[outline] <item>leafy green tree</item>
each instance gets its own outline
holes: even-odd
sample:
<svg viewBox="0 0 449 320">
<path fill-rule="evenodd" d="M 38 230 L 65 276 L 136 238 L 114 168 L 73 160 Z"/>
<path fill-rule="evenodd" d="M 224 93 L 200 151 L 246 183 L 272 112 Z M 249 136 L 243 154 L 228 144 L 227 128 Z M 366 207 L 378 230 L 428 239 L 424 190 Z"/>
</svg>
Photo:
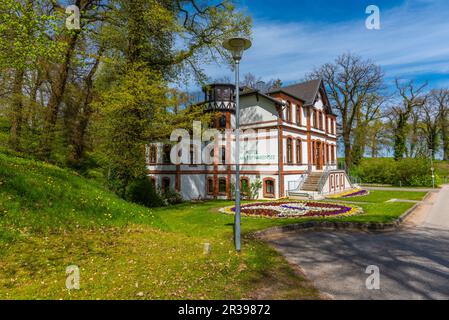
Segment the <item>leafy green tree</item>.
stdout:
<svg viewBox="0 0 449 320">
<path fill-rule="evenodd" d="M 58 59 L 62 49 L 62 45 L 51 40 L 48 33 L 57 32 L 58 28 L 56 22 L 60 17 L 56 14 L 49 13 L 45 11 L 45 4 L 49 5 L 49 1 L 15 0 L 2 0 L 0 3 L 0 71 L 10 70 L 14 74 L 12 82 L 12 91 L 10 103 L 11 107 L 11 128 L 9 142 L 12 148 L 19 149 L 22 129 L 24 100 L 23 102 L 23 87 L 27 71 L 35 69 L 41 59 L 52 59 L 56 61 Z"/>
<path fill-rule="evenodd" d="M 108 158 L 110 187 L 121 196 L 125 196 L 126 189 L 129 183 L 145 174 L 145 146 L 148 142 L 156 123 L 164 124 L 168 116 L 163 108 L 167 103 L 166 94 L 166 88 L 160 76 L 138 65 L 130 65 L 124 71 L 123 75 L 107 90 L 101 93 L 100 100 L 97 104 L 101 111 L 105 153 Z"/>
</svg>

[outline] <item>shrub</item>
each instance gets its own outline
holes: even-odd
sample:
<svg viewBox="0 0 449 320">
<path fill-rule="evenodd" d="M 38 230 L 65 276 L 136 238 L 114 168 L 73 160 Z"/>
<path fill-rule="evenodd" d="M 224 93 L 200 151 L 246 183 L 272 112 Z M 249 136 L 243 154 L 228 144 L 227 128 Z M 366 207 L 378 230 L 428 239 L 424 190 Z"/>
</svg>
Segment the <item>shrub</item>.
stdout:
<svg viewBox="0 0 449 320">
<path fill-rule="evenodd" d="M 244 184 L 243 183 L 240 192 L 241 190 L 241 198 L 243 199 L 250 200 L 254 200 L 258 198 L 259 197 L 259 193 L 262 187 L 262 183 L 263 182 L 258 179 L 248 185 Z M 231 183 L 231 194 L 232 198 L 235 198 L 235 183 Z"/>
<path fill-rule="evenodd" d="M 161 207 L 165 205 L 164 200 L 158 192 L 154 188 L 148 177 L 144 176 L 135 180 L 129 184 L 126 190 L 125 199 L 132 202 L 143 205 L 147 207 Z"/>
<path fill-rule="evenodd" d="M 172 189 L 169 189 L 167 190 L 161 194 L 166 203 L 166 204 L 170 205 L 179 204 L 183 202 L 183 200 L 182 195 L 178 192 Z"/>
<path fill-rule="evenodd" d="M 424 158 L 408 158 L 397 161 L 391 158 L 379 158 L 377 159 L 364 159 L 359 166 L 355 167 L 351 170 L 351 175 L 358 177 L 364 183 L 389 184 L 396 186 L 427 187 L 432 187 L 431 165 L 429 160 Z M 437 185 L 441 183 L 441 179 L 436 175 L 435 180 Z"/>
</svg>

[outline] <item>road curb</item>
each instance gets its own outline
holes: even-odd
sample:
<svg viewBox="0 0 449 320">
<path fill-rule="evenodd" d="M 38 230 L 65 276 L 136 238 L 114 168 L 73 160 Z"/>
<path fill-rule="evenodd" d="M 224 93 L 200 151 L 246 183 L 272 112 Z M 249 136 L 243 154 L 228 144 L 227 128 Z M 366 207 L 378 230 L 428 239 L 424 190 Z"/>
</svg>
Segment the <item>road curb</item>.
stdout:
<svg viewBox="0 0 449 320">
<path fill-rule="evenodd" d="M 422 201 L 417 203 L 412 207 L 391 223 L 374 223 L 352 222 L 341 222 L 317 221 L 307 222 L 275 227 L 251 233 L 250 235 L 262 240 L 268 237 L 282 234 L 295 232 L 314 231 L 351 231 L 374 232 L 386 232 L 398 230 L 406 219 L 418 208 L 418 206 L 425 202 L 430 196 L 432 192 L 428 192 Z"/>
</svg>

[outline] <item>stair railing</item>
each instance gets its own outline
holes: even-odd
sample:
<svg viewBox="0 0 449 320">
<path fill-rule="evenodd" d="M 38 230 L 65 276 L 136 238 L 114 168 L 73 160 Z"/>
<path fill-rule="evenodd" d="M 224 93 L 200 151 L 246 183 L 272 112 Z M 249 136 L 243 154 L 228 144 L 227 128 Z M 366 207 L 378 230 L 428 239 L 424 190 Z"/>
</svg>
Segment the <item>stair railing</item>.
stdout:
<svg viewBox="0 0 449 320">
<path fill-rule="evenodd" d="M 333 170 L 327 165 L 326 164 L 325 169 L 320 179 L 318 187 L 318 191 L 321 196 L 323 194 L 323 190 L 325 182 L 327 181 L 330 174 Z"/>
<path fill-rule="evenodd" d="M 289 181 L 288 184 L 288 191 L 297 191 L 301 190 L 302 187 L 307 179 L 308 175 L 309 174 L 303 174 L 299 180 L 295 181 Z"/>
</svg>

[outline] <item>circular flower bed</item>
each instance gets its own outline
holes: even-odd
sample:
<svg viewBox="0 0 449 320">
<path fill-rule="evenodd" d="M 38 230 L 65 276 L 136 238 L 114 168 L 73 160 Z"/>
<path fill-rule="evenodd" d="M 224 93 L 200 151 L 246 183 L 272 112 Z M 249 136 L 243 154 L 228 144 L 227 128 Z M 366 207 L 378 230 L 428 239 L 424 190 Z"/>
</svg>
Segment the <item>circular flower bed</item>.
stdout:
<svg viewBox="0 0 449 320">
<path fill-rule="evenodd" d="M 279 218 L 291 218 L 314 217 L 332 217 L 353 215 L 361 212 L 360 208 L 345 205 L 330 203 L 305 201 L 305 202 L 298 201 L 296 202 L 276 202 L 258 203 L 243 205 L 241 207 L 241 211 L 242 215 L 249 216 Z M 222 212 L 232 214 L 235 212 L 235 207 L 222 208 Z"/>
<path fill-rule="evenodd" d="M 369 194 L 369 191 L 364 189 L 355 189 L 346 192 L 332 195 L 327 196 L 326 198 L 331 199 L 345 198 L 349 198 L 356 197 L 365 196 Z"/>
</svg>

